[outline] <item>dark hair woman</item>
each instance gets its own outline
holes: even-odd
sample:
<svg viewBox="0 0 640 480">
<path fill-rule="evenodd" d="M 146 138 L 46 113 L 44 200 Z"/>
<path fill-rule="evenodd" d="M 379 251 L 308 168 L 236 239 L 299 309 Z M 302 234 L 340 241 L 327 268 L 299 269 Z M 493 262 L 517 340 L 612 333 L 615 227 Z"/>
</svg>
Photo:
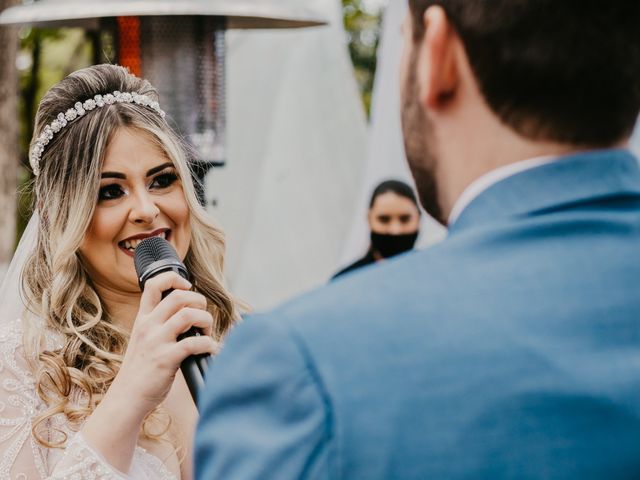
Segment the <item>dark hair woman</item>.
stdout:
<svg viewBox="0 0 640 480">
<path fill-rule="evenodd" d="M 411 250 L 413 249 L 419 233 L 420 212 L 414 191 L 408 184 L 398 180 L 388 180 L 379 184 L 374 190 L 370 201 L 368 213 L 368 222 L 370 230 L 370 246 L 365 256 L 335 274 L 333 279 L 357 269 Z"/>
</svg>

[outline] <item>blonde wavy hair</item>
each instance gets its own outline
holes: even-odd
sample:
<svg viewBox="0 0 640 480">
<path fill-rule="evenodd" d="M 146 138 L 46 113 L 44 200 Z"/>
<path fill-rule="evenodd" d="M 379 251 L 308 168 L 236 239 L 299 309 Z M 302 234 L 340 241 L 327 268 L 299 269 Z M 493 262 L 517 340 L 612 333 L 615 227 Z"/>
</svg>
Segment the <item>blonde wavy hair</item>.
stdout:
<svg viewBox="0 0 640 480">
<path fill-rule="evenodd" d="M 49 408 L 34 420 L 33 434 L 41 444 L 48 447 L 62 447 L 67 439 L 63 431 L 54 442 L 45 427 L 51 428 L 53 415 L 64 414 L 72 425 L 78 425 L 90 415 L 117 375 L 130 334 L 114 322 L 96 290 L 78 251 L 91 221 L 98 198 L 101 169 L 109 142 L 119 128 L 126 127 L 148 134 L 173 163 L 182 182 L 183 191 L 190 210 L 191 238 L 185 261 L 195 290 L 207 297 L 208 310 L 214 317 L 214 338 L 220 339 L 238 317 L 236 302 L 224 287 L 223 274 L 224 238 L 222 231 L 212 224 L 198 200 L 191 174 L 188 148 L 161 117 L 152 110 L 133 103 L 117 103 L 107 107 L 94 109 L 56 134 L 44 151 L 40 161 L 40 173 L 34 183 L 34 200 L 40 223 L 35 254 L 26 262 L 22 276 L 22 291 L 29 313 L 44 322 L 44 327 L 58 332 L 63 340 L 61 348 L 46 350 L 43 329 L 32 329 L 33 338 L 24 342 L 35 351 L 27 352 L 35 361 L 36 386 L 39 395 Z M 32 145 L 47 125 L 77 102 L 116 91 L 138 93 L 157 100 L 157 92 L 150 83 L 132 75 L 123 66 L 99 65 L 74 72 L 49 90 L 40 103 L 37 114 Z M 159 407 L 145 421 L 142 434 L 159 440 L 168 430 L 168 426 L 159 434 L 150 434 L 149 423 L 164 416 Z"/>
</svg>

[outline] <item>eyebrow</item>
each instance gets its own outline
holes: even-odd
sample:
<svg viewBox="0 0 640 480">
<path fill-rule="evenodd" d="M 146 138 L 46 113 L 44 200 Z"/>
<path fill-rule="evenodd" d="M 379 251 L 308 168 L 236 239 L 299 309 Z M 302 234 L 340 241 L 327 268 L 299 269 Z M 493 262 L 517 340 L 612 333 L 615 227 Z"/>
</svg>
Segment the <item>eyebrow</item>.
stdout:
<svg viewBox="0 0 640 480">
<path fill-rule="evenodd" d="M 172 162 L 167 162 L 163 164 L 153 168 L 148 171 L 147 170 L 146 176 L 148 177 L 165 169 L 168 167 L 172 167 L 174 166 Z"/>
<path fill-rule="evenodd" d="M 147 171 L 146 178 L 154 174 L 163 170 L 168 167 L 174 167 L 173 163 L 169 162 L 165 163 L 155 167 Z M 122 173 L 118 172 L 104 172 L 101 174 L 101 178 L 107 178 L 126 179 L 126 175 Z"/>
</svg>

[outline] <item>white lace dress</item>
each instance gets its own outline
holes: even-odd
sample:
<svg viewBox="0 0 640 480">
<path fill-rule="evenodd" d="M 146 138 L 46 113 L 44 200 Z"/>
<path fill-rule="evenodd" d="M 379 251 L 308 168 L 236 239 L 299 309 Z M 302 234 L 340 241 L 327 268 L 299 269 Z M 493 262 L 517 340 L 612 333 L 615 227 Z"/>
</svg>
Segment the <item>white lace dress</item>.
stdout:
<svg viewBox="0 0 640 480">
<path fill-rule="evenodd" d="M 21 322 L 17 320 L 6 324 L 0 334 L 0 480 L 12 479 L 23 480 L 47 479 L 94 480 L 120 479 L 141 480 L 177 480 L 160 459 L 140 447 L 136 447 L 130 471 L 126 474 L 116 470 L 84 441 L 81 435 L 75 433 L 66 425 L 65 418 L 61 415 L 54 417 L 55 427 L 68 433 L 70 440 L 64 450 L 44 448 L 38 444 L 32 433 L 32 421 L 35 416 L 44 410 L 45 406 L 36 393 L 34 378 L 27 366 L 24 352 Z"/>
</svg>

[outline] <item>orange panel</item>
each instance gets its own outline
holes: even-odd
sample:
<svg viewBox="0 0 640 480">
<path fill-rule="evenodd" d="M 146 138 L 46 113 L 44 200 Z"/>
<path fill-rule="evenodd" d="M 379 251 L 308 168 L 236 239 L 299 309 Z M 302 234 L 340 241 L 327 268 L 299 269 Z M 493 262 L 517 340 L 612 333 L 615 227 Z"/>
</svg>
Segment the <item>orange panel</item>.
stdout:
<svg viewBox="0 0 640 480">
<path fill-rule="evenodd" d="M 137 76 L 142 77 L 141 53 L 140 42 L 140 21 L 139 17 L 118 17 L 119 43 L 119 61 L 121 65 L 129 68 L 130 72 Z"/>
</svg>

